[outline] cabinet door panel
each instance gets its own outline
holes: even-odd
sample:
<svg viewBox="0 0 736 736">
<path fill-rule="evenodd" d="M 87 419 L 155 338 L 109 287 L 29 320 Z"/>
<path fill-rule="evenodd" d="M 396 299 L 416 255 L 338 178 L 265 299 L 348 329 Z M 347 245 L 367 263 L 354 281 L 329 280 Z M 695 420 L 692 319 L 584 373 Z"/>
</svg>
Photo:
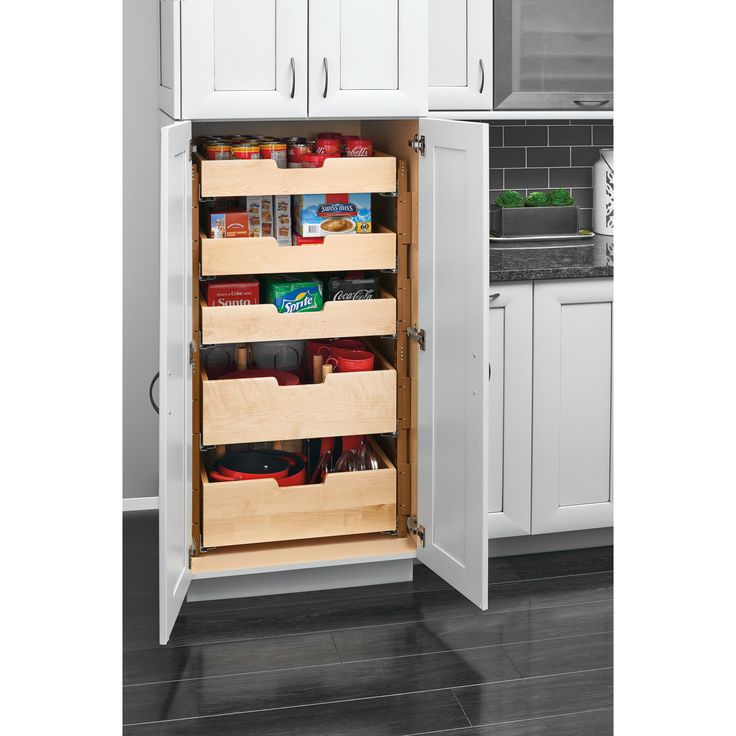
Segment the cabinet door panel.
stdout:
<svg viewBox="0 0 736 736">
<path fill-rule="evenodd" d="M 531 527 L 531 461 L 532 395 L 532 311 L 533 287 L 531 282 L 494 284 L 491 289 L 489 336 L 490 356 L 489 470 L 489 538 L 496 538 L 529 534 Z"/>
<path fill-rule="evenodd" d="M 159 0 L 159 83 L 158 100 L 159 108 L 173 119 L 179 119 L 181 115 L 180 43 L 180 13 L 181 3 L 177 0 Z"/>
<path fill-rule="evenodd" d="M 534 290 L 534 363 L 532 532 L 537 533 L 558 532 L 612 525 L 611 459 L 612 279 L 585 280 L 536 283 Z"/>
<path fill-rule="evenodd" d="M 307 0 L 191 0 L 181 5 L 182 117 L 196 119 L 244 119 L 305 117 L 307 112 Z"/>
<path fill-rule="evenodd" d="M 492 0 L 430 0 L 428 4 L 429 22 L 429 66 L 428 77 L 430 110 L 490 110 L 492 105 L 492 39 L 493 33 Z"/>
<path fill-rule="evenodd" d="M 427 111 L 427 8 L 425 0 L 376 0 L 368 4 L 360 0 L 310 0 L 309 47 L 309 117 L 411 117 L 425 115 Z"/>
<path fill-rule="evenodd" d="M 166 644 L 189 586 L 191 576 L 188 559 L 192 535 L 192 376 L 189 348 L 192 332 L 192 164 L 190 160 L 191 123 L 187 121 L 163 127 L 161 133 L 160 313 L 159 402 L 159 594 L 160 642 Z"/>
<path fill-rule="evenodd" d="M 425 156 L 420 159 L 419 216 L 419 325 L 426 332 L 426 350 L 418 350 L 418 522 L 425 527 L 425 544 L 417 551 L 420 560 L 484 610 L 487 606 L 488 586 L 487 550 L 488 464 L 488 274 L 489 270 L 488 231 L 488 127 L 484 124 L 426 119 L 420 121 L 420 131 L 425 137 Z"/>
</svg>

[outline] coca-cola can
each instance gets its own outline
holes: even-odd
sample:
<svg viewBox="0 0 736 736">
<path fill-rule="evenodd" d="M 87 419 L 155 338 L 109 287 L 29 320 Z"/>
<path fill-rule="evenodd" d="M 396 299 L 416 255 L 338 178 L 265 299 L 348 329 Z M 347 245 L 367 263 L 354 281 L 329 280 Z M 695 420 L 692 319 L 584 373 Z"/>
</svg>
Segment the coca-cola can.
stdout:
<svg viewBox="0 0 736 736">
<path fill-rule="evenodd" d="M 340 152 L 342 157 L 346 156 L 346 148 L 348 140 L 356 140 L 360 138 L 359 136 L 355 135 L 344 135 L 341 137 Z"/>
<path fill-rule="evenodd" d="M 315 148 L 315 153 L 329 155 L 329 154 L 340 155 L 340 151 L 341 137 L 325 137 L 321 135 L 316 139 Z"/>
<path fill-rule="evenodd" d="M 373 157 L 373 144 L 372 139 L 355 137 L 346 141 L 345 150 L 345 157 Z"/>
</svg>

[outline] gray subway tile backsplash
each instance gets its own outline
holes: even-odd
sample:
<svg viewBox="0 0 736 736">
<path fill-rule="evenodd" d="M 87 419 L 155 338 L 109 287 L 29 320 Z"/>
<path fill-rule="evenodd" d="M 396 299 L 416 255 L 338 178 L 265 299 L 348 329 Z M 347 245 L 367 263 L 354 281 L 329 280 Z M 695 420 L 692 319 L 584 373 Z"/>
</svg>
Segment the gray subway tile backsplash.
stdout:
<svg viewBox="0 0 736 736">
<path fill-rule="evenodd" d="M 613 146 L 613 128 L 611 120 L 537 120 L 533 121 L 507 120 L 489 122 L 490 157 L 490 204 L 505 189 L 514 189 L 525 197 L 532 191 L 565 188 L 570 190 L 580 210 L 580 227 L 589 229 L 592 225 L 592 207 L 593 203 L 592 166 L 599 159 L 599 148 Z"/>
</svg>

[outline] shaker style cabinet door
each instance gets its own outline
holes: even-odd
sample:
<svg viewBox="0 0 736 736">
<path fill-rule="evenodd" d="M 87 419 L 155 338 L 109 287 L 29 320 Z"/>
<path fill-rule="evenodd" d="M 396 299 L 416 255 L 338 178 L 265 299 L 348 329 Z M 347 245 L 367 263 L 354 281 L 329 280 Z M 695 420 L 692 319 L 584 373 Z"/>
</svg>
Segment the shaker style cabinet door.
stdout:
<svg viewBox="0 0 736 736">
<path fill-rule="evenodd" d="M 191 123 L 186 121 L 163 127 L 161 133 L 160 284 L 159 427 L 159 594 L 160 644 L 166 644 L 188 589 L 191 576 L 188 557 L 192 536 L 192 368 L 190 362 L 190 343 L 192 332 L 192 163 L 190 159 Z"/>
<path fill-rule="evenodd" d="M 427 114 L 427 5 L 426 0 L 309 0 L 309 117 L 413 117 Z"/>
<path fill-rule="evenodd" d="M 159 82 L 158 101 L 159 109 L 166 113 L 171 119 L 181 119 L 181 114 L 180 19 L 181 4 L 180 0 L 158 0 L 159 18 Z"/>
<path fill-rule="evenodd" d="M 488 493 L 488 295 L 489 291 L 488 126 L 477 123 L 424 119 L 419 121 L 420 134 L 424 137 L 424 154 L 419 157 L 419 201 L 418 326 L 425 334 L 424 348 L 417 350 L 418 386 L 417 440 L 418 444 L 418 491 L 417 520 L 425 529 L 423 545 L 417 549 L 421 561 L 482 609 L 488 608 Z"/>
<path fill-rule="evenodd" d="M 612 434 L 612 279 L 582 279 L 536 283 L 534 287 L 534 337 L 532 530 L 533 534 L 612 526 L 611 440 Z"/>
<path fill-rule="evenodd" d="M 492 106 L 492 44 L 493 0 L 428 0 L 429 49 L 428 80 L 430 110 L 490 110 Z"/>
<path fill-rule="evenodd" d="M 191 119 L 232 119 L 301 118 L 307 116 L 307 0 L 185 0 L 181 5 L 181 74 L 182 82 L 181 117 Z"/>
<path fill-rule="evenodd" d="M 489 539 L 529 534 L 531 530 L 532 393 L 533 287 L 531 282 L 492 284 L 489 305 L 490 386 L 488 451 L 489 457 L 488 511 Z"/>
</svg>

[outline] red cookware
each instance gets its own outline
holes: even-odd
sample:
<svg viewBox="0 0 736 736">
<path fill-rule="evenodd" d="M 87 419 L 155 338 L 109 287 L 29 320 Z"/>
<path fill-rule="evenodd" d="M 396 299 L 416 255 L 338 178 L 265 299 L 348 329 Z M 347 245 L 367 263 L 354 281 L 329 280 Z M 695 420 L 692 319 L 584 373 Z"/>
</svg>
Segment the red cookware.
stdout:
<svg viewBox="0 0 736 736">
<path fill-rule="evenodd" d="M 218 376 L 218 380 L 229 379 L 242 379 L 264 377 L 274 377 L 280 386 L 299 385 L 301 380 L 295 375 L 285 371 L 266 369 L 247 369 L 228 372 L 222 375 Z"/>
<path fill-rule="evenodd" d="M 210 476 L 216 480 L 247 480 L 269 478 L 269 477 L 278 479 L 287 477 L 291 465 L 285 457 L 269 451 L 246 451 L 242 452 L 229 453 L 219 460 L 218 465 Z"/>
<path fill-rule="evenodd" d="M 306 457 L 300 454 L 276 451 L 273 454 L 281 456 L 290 462 L 290 468 L 287 477 L 278 479 L 277 482 L 279 486 L 284 487 L 302 485 L 306 484 L 307 480 L 306 469 Z"/>
<path fill-rule="evenodd" d="M 373 370 L 375 357 L 373 353 L 362 350 L 343 350 L 336 354 L 337 370 L 340 372 L 369 371 Z"/>
</svg>

